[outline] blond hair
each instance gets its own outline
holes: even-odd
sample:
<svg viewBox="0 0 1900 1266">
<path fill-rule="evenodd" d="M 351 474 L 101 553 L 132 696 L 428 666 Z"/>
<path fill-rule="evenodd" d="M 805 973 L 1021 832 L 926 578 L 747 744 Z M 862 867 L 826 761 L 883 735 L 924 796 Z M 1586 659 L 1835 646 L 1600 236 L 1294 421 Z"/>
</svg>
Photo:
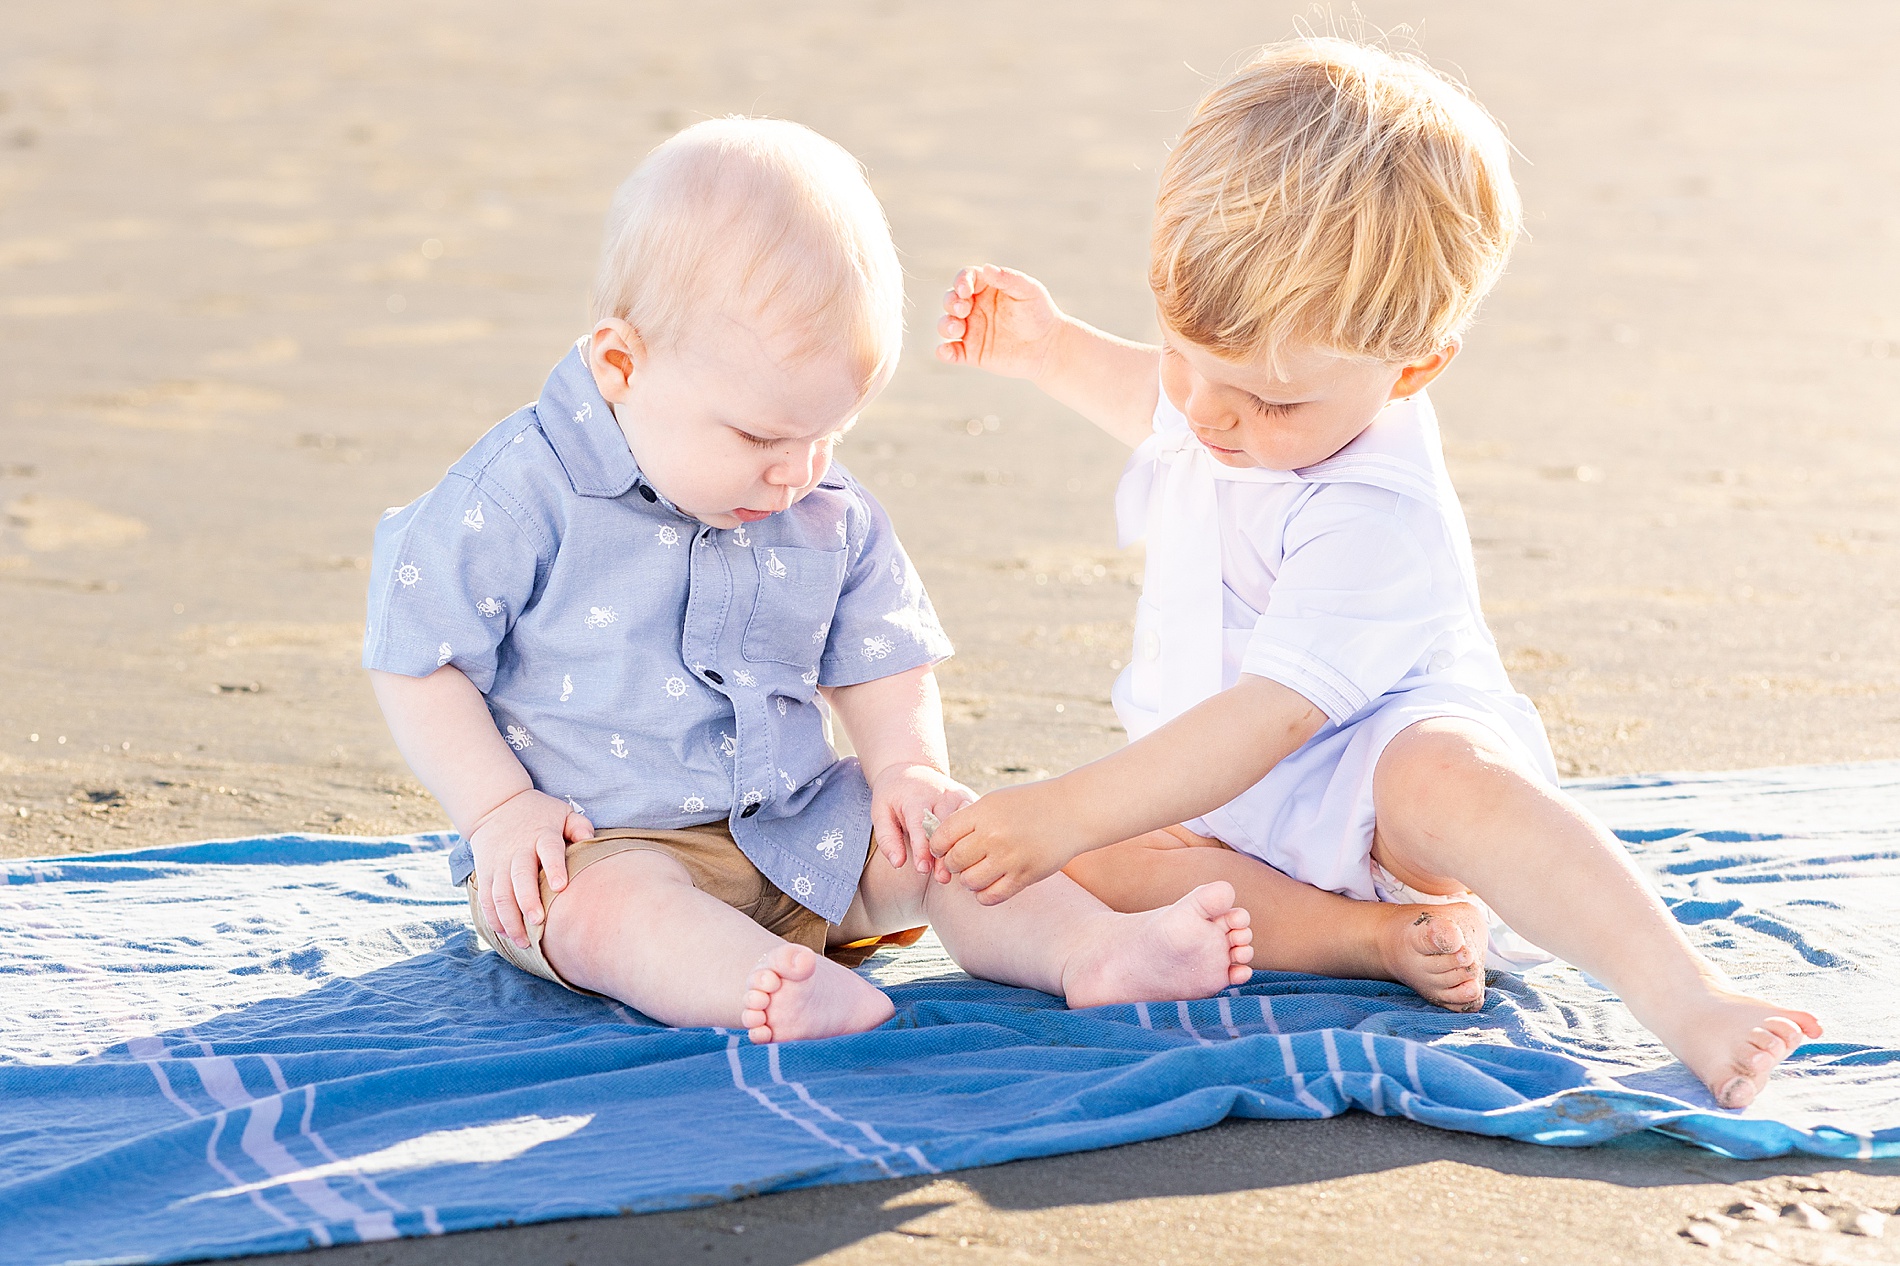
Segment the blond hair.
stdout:
<svg viewBox="0 0 1900 1266">
<path fill-rule="evenodd" d="M 1229 359 L 1268 358 L 1288 342 L 1308 342 L 1348 357 L 1398 364 L 1443 348 L 1462 331 L 1500 274 L 1520 228 L 1521 210 L 1508 165 L 1508 144 L 1491 116 L 1459 87 L 1420 63 L 1338 38 L 1307 38 L 1266 47 L 1203 99 L 1164 168 L 1152 238 L 1150 281 L 1163 323 L 1182 337 Z"/>
<path fill-rule="evenodd" d="M 658 145 L 620 186 L 612 202 L 592 303 L 593 318 L 625 318 L 648 344 L 665 347 L 710 317 L 766 318 L 788 338 L 793 360 L 838 350 L 852 357 L 866 387 L 894 365 L 902 337 L 902 273 L 886 220 L 861 166 L 846 150 L 802 125 L 780 120 L 732 117 L 696 123 Z"/>
</svg>

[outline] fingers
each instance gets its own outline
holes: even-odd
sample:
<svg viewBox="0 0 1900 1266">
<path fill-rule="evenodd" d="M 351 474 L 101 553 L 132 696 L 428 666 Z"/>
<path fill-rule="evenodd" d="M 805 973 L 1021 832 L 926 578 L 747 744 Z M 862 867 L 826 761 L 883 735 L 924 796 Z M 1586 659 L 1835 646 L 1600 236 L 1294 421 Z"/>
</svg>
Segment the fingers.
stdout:
<svg viewBox="0 0 1900 1266">
<path fill-rule="evenodd" d="M 519 947 L 526 948 L 529 942 L 523 920 L 509 876 L 497 875 L 491 881 L 486 908 L 491 916 L 491 927 L 507 937 Z"/>
<path fill-rule="evenodd" d="M 561 892 L 567 886 L 568 876 L 565 859 L 566 851 L 566 841 L 543 837 L 537 844 L 535 850 L 541 869 L 546 873 L 550 887 Z"/>
<path fill-rule="evenodd" d="M 873 825 L 874 838 L 880 854 L 893 868 L 900 868 L 905 864 L 908 854 L 901 821 L 891 809 L 887 807 L 880 812 Z"/>
<path fill-rule="evenodd" d="M 562 831 L 567 842 L 580 842 L 592 839 L 595 833 L 595 829 L 590 819 L 579 813 L 570 812 L 564 822 Z"/>
<path fill-rule="evenodd" d="M 539 887 L 539 856 L 534 849 L 524 849 L 514 855 L 510 862 L 508 878 L 520 917 L 528 923 L 538 925 L 543 922 L 544 915 Z M 526 937 L 525 927 L 522 936 Z"/>
</svg>

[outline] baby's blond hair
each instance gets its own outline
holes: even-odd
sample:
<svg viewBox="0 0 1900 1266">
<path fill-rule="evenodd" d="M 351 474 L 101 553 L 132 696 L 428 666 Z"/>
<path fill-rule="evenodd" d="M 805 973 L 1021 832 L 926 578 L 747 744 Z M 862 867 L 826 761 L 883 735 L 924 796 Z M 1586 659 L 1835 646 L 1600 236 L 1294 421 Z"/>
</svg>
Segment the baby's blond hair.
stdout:
<svg viewBox="0 0 1900 1266">
<path fill-rule="evenodd" d="M 768 319 L 795 360 L 834 350 L 849 354 L 867 388 L 894 364 L 902 338 L 902 274 L 886 219 L 861 166 L 846 150 L 802 125 L 779 120 L 734 117 L 706 121 L 687 128 L 656 147 L 621 185 L 612 202 L 592 303 L 594 320 L 620 316 L 651 346 L 667 346 L 707 318 Z"/>
<path fill-rule="evenodd" d="M 1150 281 L 1162 321 L 1180 336 L 1229 359 L 1268 358 L 1288 342 L 1306 342 L 1352 358 L 1399 364 L 1439 351 L 1461 332 L 1501 272 L 1521 225 L 1520 204 L 1509 171 L 1507 143 L 1491 116 L 1457 85 L 1417 62 L 1337 38 L 1307 38 L 1266 47 L 1203 99 L 1164 168 L 1153 231 Z"/>
</svg>

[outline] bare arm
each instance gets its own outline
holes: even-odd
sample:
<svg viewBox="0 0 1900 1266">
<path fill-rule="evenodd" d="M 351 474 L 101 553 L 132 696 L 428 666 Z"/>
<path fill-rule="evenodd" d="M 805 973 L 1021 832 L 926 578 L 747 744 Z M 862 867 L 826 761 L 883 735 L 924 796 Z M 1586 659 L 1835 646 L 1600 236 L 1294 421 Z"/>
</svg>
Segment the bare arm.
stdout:
<svg viewBox="0 0 1900 1266">
<path fill-rule="evenodd" d="M 873 829 L 880 849 L 893 866 L 903 865 L 907 857 L 920 871 L 931 868 L 923 822 L 926 811 L 945 819 L 974 799 L 974 795 L 950 776 L 939 688 L 932 668 L 925 666 L 857 685 L 820 689 L 850 737 L 873 793 Z"/>
<path fill-rule="evenodd" d="M 1148 437 L 1158 399 L 1159 348 L 1114 337 L 1062 312 L 1039 281 L 1015 270 L 987 265 L 961 270 L 943 300 L 938 357 L 946 362 L 972 365 L 1006 377 L 1027 378 L 1053 398 L 1086 417 L 1106 432 L 1132 447 Z"/>
<path fill-rule="evenodd" d="M 371 670 L 372 688 L 398 748 L 411 770 L 443 807 L 459 832 L 466 837 L 483 818 L 511 797 L 533 787 L 529 775 L 496 728 L 482 695 L 460 670 L 446 665 L 424 679 Z"/>
<path fill-rule="evenodd" d="M 534 788 L 531 778 L 497 730 L 480 691 L 458 669 L 445 665 L 424 679 L 371 670 L 372 686 L 398 748 L 411 769 L 443 806 L 475 857 L 478 900 L 489 913 L 491 924 L 525 947 L 528 943 L 526 924 L 540 924 L 545 917 L 538 875 L 545 869 L 551 888 L 562 891 L 567 884 L 566 843 L 591 838 L 594 829 L 585 817 Z"/>
<path fill-rule="evenodd" d="M 1235 798 L 1313 736 L 1327 720 L 1323 712 L 1295 691 L 1265 678 L 1243 674 L 1238 682 L 1136 742 L 1058 778 L 995 791 L 943 824 L 931 844 L 949 870 L 990 905 L 1053 873 L 1081 853 L 1194 818 Z"/>
</svg>

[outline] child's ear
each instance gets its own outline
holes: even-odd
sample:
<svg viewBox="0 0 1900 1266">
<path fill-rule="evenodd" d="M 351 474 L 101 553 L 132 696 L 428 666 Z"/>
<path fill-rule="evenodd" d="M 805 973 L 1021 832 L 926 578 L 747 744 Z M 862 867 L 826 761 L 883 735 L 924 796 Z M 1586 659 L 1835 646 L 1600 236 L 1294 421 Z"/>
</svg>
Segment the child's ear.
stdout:
<svg viewBox="0 0 1900 1266">
<path fill-rule="evenodd" d="M 1389 399 L 1394 400 L 1409 397 L 1421 391 L 1442 373 L 1461 349 L 1461 340 L 1454 339 L 1438 351 L 1404 365 L 1389 394 Z"/>
<path fill-rule="evenodd" d="M 589 367 L 601 396 L 611 404 L 623 402 L 633 379 L 644 367 L 648 353 L 640 334 L 622 318 L 605 318 L 597 323 L 590 336 L 588 352 Z"/>
</svg>

